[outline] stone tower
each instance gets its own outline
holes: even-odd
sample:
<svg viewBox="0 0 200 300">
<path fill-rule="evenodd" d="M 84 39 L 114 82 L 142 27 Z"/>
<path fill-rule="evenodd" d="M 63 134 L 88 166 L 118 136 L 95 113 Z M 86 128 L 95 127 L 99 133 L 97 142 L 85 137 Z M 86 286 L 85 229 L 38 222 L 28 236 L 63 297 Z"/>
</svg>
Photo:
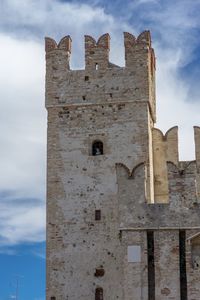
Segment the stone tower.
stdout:
<svg viewBox="0 0 200 300">
<path fill-rule="evenodd" d="M 125 57 L 125 67 L 120 67 L 109 62 L 110 38 L 109 34 L 102 35 L 97 41 L 90 36 L 85 36 L 85 70 L 70 70 L 71 39 L 68 35 L 57 44 L 52 38 L 46 38 L 46 106 L 48 113 L 47 182 L 47 300 L 179 300 L 199 300 L 200 290 L 200 156 L 200 128 L 195 126 L 196 161 L 182 162 L 178 161 L 178 148 L 177 127 L 173 127 L 165 135 L 153 126 L 156 120 L 155 103 L 155 58 L 149 31 L 145 31 L 136 38 L 128 33 L 124 33 Z"/>
</svg>

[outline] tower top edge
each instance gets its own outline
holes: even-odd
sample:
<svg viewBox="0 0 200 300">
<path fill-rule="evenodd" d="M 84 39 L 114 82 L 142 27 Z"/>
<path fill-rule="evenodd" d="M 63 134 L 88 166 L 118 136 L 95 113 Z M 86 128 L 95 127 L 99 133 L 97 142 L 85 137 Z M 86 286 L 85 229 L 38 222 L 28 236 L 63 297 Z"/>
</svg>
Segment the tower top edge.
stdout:
<svg viewBox="0 0 200 300">
<path fill-rule="evenodd" d="M 146 45 L 150 47 L 151 47 L 151 34 L 149 30 L 142 31 L 137 37 L 133 34 L 128 32 L 124 32 L 124 44 L 125 48 L 129 46 L 141 45 Z M 63 50 L 71 53 L 71 49 L 72 39 L 70 35 L 66 35 L 68 36 L 64 36 L 57 44 L 56 40 L 50 37 L 45 37 L 45 50 L 46 52 L 50 52 L 54 50 Z M 111 38 L 109 33 L 104 33 L 106 34 L 101 35 L 97 40 L 93 37 L 90 35 L 86 35 L 84 36 L 85 40 L 85 48 L 104 48 L 110 50 L 110 40 Z"/>
</svg>

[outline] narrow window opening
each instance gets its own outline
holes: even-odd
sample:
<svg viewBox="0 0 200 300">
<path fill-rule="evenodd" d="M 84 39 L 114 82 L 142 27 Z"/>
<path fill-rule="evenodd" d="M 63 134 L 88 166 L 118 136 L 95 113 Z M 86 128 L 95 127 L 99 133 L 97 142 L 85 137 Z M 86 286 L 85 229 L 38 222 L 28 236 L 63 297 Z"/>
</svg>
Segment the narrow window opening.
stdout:
<svg viewBox="0 0 200 300">
<path fill-rule="evenodd" d="M 86 96 L 82 96 L 82 99 L 85 100 L 86 100 Z"/>
<path fill-rule="evenodd" d="M 103 300 L 103 289 L 99 287 L 100 288 L 96 288 L 95 295 L 95 300 Z"/>
<path fill-rule="evenodd" d="M 186 237 L 185 230 L 180 230 L 179 233 L 179 256 L 180 274 L 180 297 L 181 295 L 180 299 L 183 300 L 187 300 L 187 281 L 186 264 Z"/>
<path fill-rule="evenodd" d="M 56 297 L 52 296 L 51 299 L 52 300 L 56 300 Z"/>
<path fill-rule="evenodd" d="M 99 68 L 99 66 L 97 62 L 95 65 L 95 69 L 98 70 Z"/>
<path fill-rule="evenodd" d="M 101 210 L 95 210 L 95 220 L 97 221 L 101 220 Z"/>
<path fill-rule="evenodd" d="M 103 268 L 99 268 L 95 270 L 95 272 L 94 276 L 97 277 L 103 277 L 105 273 L 105 270 Z"/>
<path fill-rule="evenodd" d="M 198 269 L 200 269 L 200 235 L 199 235 L 195 237 L 191 240 L 191 247 L 192 263 L 192 267 L 197 270 Z"/>
<path fill-rule="evenodd" d="M 152 231 L 147 231 L 147 246 L 148 264 L 148 300 L 155 300 L 155 271 L 154 254 L 154 232 Z"/>
<path fill-rule="evenodd" d="M 85 76 L 85 81 L 89 81 L 89 76 Z"/>
<path fill-rule="evenodd" d="M 103 143 L 100 141 L 95 141 L 92 146 L 92 155 L 95 156 L 99 155 L 103 155 Z"/>
</svg>

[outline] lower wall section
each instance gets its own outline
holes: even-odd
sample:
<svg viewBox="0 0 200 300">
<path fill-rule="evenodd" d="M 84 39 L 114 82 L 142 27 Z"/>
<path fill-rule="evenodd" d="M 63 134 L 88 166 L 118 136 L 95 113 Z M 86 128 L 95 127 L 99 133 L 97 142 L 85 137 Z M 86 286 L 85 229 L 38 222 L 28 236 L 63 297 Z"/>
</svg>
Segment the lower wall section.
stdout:
<svg viewBox="0 0 200 300">
<path fill-rule="evenodd" d="M 195 231 L 188 231 L 190 230 L 186 231 L 186 239 L 187 237 L 186 246 L 186 260 L 187 280 L 187 286 L 188 300 L 196 300 L 200 299 L 200 234 L 199 230 Z"/>
<path fill-rule="evenodd" d="M 47 254 L 51 259 L 47 261 L 47 300 L 75 300 L 79 299 L 86 300 L 195 300 L 200 300 L 200 232 L 192 230 L 149 230 L 125 229 L 118 232 L 113 228 L 109 236 L 105 229 L 101 228 L 101 235 L 99 238 L 99 232 L 92 227 L 84 241 L 80 240 L 78 232 L 76 241 L 71 245 L 67 245 L 61 250 L 50 255 L 49 248 Z M 91 241 L 91 233 L 93 233 L 93 238 Z M 71 235 L 76 233 L 71 231 Z"/>
<path fill-rule="evenodd" d="M 156 293 L 156 300 L 176 300 L 180 299 L 180 287 L 179 264 L 179 231 L 177 230 L 170 231 L 164 230 L 154 231 L 154 243 L 155 265 L 155 271 Z"/>
<path fill-rule="evenodd" d="M 124 269 L 123 280 L 124 298 L 121 300 L 200 300 L 200 231 L 196 230 L 166 229 L 164 230 L 152 230 L 148 231 L 126 230 L 122 232 L 122 242 L 124 262 L 123 263 L 123 271 Z M 139 249 L 141 255 L 138 257 Z M 127 250 L 130 246 L 130 251 Z"/>
<path fill-rule="evenodd" d="M 123 231 L 122 236 L 122 242 L 124 249 L 124 300 L 148 300 L 148 287 L 147 264 L 147 240 L 145 231 L 138 231 L 140 232 L 132 231 Z"/>
</svg>

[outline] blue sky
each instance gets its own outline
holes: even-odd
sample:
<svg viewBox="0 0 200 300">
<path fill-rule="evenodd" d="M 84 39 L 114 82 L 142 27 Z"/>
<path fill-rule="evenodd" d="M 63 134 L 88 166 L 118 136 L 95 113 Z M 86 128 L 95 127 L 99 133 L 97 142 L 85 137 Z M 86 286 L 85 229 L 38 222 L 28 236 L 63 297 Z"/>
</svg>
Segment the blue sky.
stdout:
<svg viewBox="0 0 200 300">
<path fill-rule="evenodd" d="M 15 299 L 15 291 L 16 275 L 19 276 L 20 288 L 19 300 L 44 300 L 45 291 L 45 195 L 46 131 L 46 112 L 44 108 L 44 79 L 45 73 L 44 50 L 44 36 L 50 36 L 58 41 L 65 35 L 71 35 L 73 41 L 72 60 L 71 65 L 73 69 L 84 68 L 84 34 L 90 34 L 96 38 L 104 33 L 109 32 L 111 36 L 111 62 L 124 66 L 123 31 L 128 31 L 136 35 L 146 29 L 150 28 L 157 59 L 157 122 L 156 126 L 164 131 L 175 125 L 179 125 L 179 136 L 180 156 L 182 160 L 194 159 L 193 130 L 193 125 L 200 125 L 200 27 L 200 0 L 75 0 L 68 1 L 60 0 L 0 0 L 0 95 L 1 109 L 0 114 L 1 126 L 0 135 L 1 139 L 0 156 L 1 173 L 0 180 L 0 300 Z"/>
</svg>

